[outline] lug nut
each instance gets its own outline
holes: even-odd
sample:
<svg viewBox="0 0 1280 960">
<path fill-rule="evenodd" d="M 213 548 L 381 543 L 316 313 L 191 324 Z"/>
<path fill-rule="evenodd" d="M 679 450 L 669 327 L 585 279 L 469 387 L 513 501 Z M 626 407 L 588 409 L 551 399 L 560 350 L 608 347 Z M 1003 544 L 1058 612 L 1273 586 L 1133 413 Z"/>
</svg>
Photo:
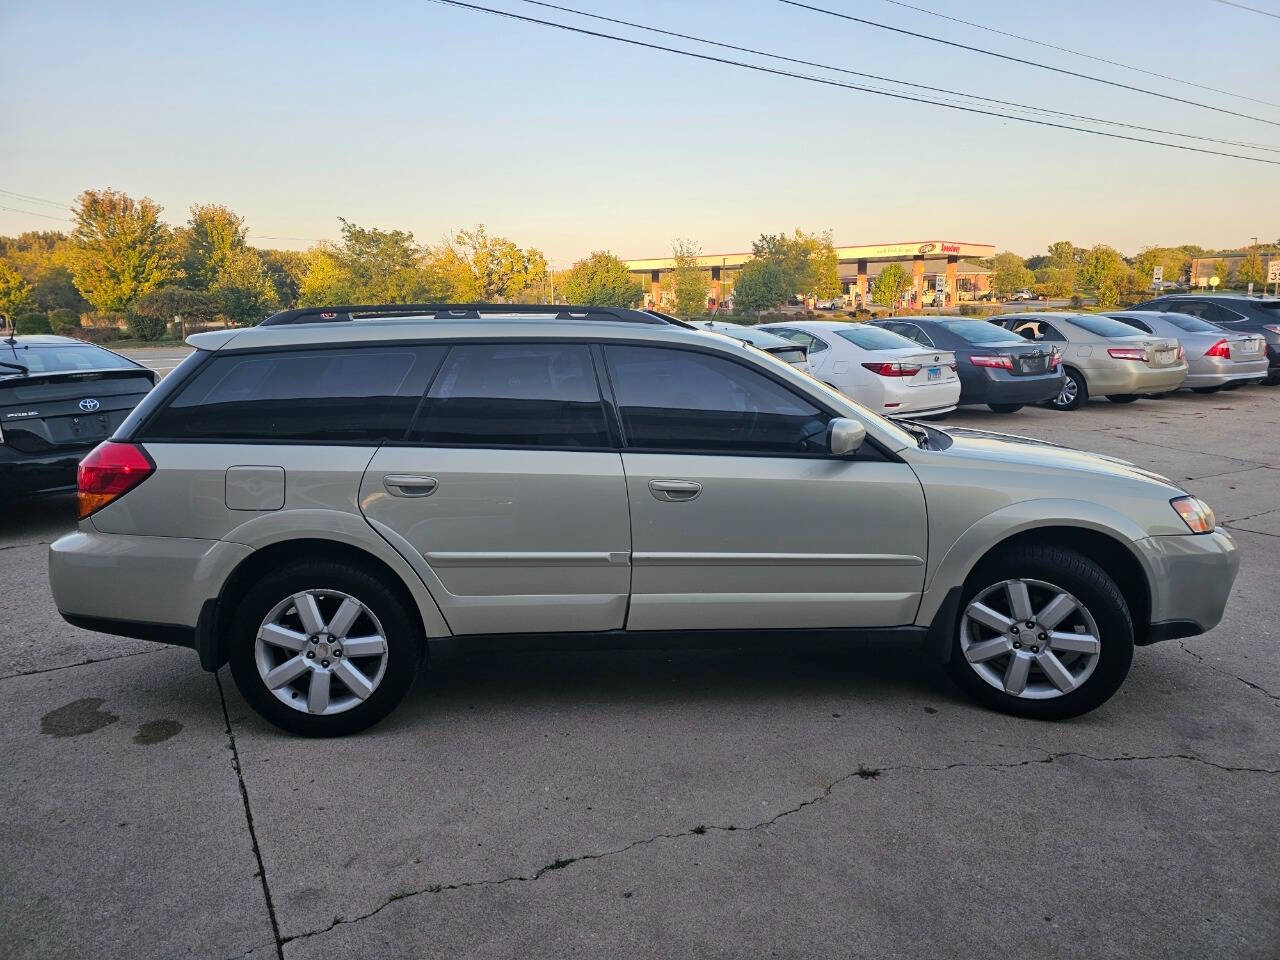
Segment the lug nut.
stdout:
<svg viewBox="0 0 1280 960">
<path fill-rule="evenodd" d="M 1019 628 L 1015 626 L 1010 629 L 1010 633 L 1016 636 L 1019 632 Z"/>
<path fill-rule="evenodd" d="M 339 647 L 333 651 L 334 658 L 342 657 L 342 651 Z"/>
<path fill-rule="evenodd" d="M 1031 628 L 1034 627 L 1034 621 L 1032 620 L 1027 620 L 1025 624 L 1027 628 Z"/>
<path fill-rule="evenodd" d="M 1039 647 L 1035 645 L 1034 645 L 1030 648 L 1033 653 L 1038 653 L 1039 651 Z"/>
<path fill-rule="evenodd" d="M 1021 649 L 1022 645 L 1020 642 L 1015 641 L 1012 646 L 1016 649 Z"/>
<path fill-rule="evenodd" d="M 1047 639 L 1047 635 L 1043 632 L 1038 634 L 1038 639 L 1042 641 L 1046 640 Z"/>
<path fill-rule="evenodd" d="M 324 658 L 321 662 L 323 667 L 328 667 L 330 662 L 329 660 L 325 659 Z"/>
<path fill-rule="evenodd" d="M 307 658 L 309 658 L 314 659 L 315 655 L 315 651 L 308 651 L 306 654 Z"/>
</svg>

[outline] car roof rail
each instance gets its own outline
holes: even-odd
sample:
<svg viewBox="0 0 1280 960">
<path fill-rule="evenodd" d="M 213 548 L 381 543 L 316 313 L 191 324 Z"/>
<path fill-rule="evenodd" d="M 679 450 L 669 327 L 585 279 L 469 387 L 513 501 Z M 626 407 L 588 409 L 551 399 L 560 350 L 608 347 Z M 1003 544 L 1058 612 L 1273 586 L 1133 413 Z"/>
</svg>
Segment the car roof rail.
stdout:
<svg viewBox="0 0 1280 960">
<path fill-rule="evenodd" d="M 376 304 L 305 307 L 277 312 L 261 322 L 259 326 L 269 326 L 403 318 L 408 319 L 460 320 L 481 319 L 487 316 L 509 317 L 513 315 L 545 316 L 551 314 L 551 319 L 561 321 L 584 320 L 621 322 L 688 327 L 682 320 L 655 312 L 604 306 L 582 306 L 559 304 L 426 303 L 422 304 Z"/>
</svg>

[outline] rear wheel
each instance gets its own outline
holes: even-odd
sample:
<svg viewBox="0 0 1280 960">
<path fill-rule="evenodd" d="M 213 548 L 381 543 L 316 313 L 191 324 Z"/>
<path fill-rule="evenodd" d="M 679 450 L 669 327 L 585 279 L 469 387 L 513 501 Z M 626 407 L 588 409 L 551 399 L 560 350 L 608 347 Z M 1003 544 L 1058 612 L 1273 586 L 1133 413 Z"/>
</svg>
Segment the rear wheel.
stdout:
<svg viewBox="0 0 1280 960">
<path fill-rule="evenodd" d="M 1110 402 L 1120 404 L 1125 404 L 1134 402 L 1139 399 L 1138 395 L 1128 394 L 1130 395 L 1111 395 L 1107 397 Z"/>
<path fill-rule="evenodd" d="M 320 560 L 290 563 L 261 578 L 245 595 L 233 617 L 229 650 L 231 670 L 241 693 L 261 716 L 287 731 L 308 736 L 338 736 L 357 732 L 381 720 L 399 703 L 413 682 L 421 658 L 420 631 L 397 593 L 366 568 L 345 562 Z"/>
<path fill-rule="evenodd" d="M 1057 397 L 1047 402 L 1050 407 L 1063 411 L 1070 411 L 1078 408 L 1089 399 L 1087 385 L 1082 374 L 1071 368 L 1066 368 L 1061 389 Z"/>
<path fill-rule="evenodd" d="M 1213 386 L 1195 387 L 1190 388 L 1193 393 L 1202 394 L 1213 394 L 1224 388 L 1218 384 Z"/>
<path fill-rule="evenodd" d="M 989 409 L 995 413 L 1006 414 L 1017 412 L 1023 408 L 1024 404 L 1006 403 L 1001 404 L 988 404 Z"/>
<path fill-rule="evenodd" d="M 966 581 L 947 668 L 950 678 L 968 694 L 993 709 L 1020 716 L 1048 720 L 1066 719 L 1091 711 L 1111 697 L 1127 676 L 1133 653 L 1133 627 L 1129 609 L 1116 583 L 1093 561 L 1076 552 L 1048 546 L 1011 548 L 984 561 Z"/>
</svg>

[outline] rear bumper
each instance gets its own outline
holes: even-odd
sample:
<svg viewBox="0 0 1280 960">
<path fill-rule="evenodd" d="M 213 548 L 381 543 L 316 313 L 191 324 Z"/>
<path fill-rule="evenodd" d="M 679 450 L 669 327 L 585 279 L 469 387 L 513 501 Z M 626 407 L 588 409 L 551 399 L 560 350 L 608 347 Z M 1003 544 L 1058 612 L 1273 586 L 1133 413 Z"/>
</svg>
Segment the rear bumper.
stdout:
<svg viewBox="0 0 1280 960">
<path fill-rule="evenodd" d="M 1212 629 L 1220 622 L 1239 567 L 1239 556 L 1233 540 L 1223 527 L 1209 534 L 1149 537 L 1134 544 L 1145 556 L 1151 572 L 1151 624 L 1144 641 L 1148 643 L 1200 634 Z"/>
<path fill-rule="evenodd" d="M 950 381 L 916 386 L 909 386 L 892 382 L 885 384 L 883 406 L 877 411 L 886 416 L 934 414 L 954 410 L 959 402 L 961 390 L 959 378 Z"/>
<path fill-rule="evenodd" d="M 1208 358 L 1191 363 L 1190 371 L 1183 385 L 1187 387 L 1218 386 L 1236 382 L 1246 382 L 1261 379 L 1267 375 L 1268 361 L 1264 356 L 1256 360 L 1240 362 L 1225 361 Z"/>
<path fill-rule="evenodd" d="M 80 447 L 36 454 L 26 454 L 9 447 L 0 447 L 0 497 L 6 498 L 75 490 L 77 468 L 80 460 L 91 450 L 91 446 Z"/>
<path fill-rule="evenodd" d="M 235 566 L 252 551 L 248 546 L 212 540 L 103 534 L 86 522 L 80 530 L 56 540 L 49 548 L 49 579 L 57 610 L 68 622 L 104 632 L 155 640 L 197 628 L 205 601 L 216 597 Z M 150 631 L 150 635 L 131 631 Z"/>
<path fill-rule="evenodd" d="M 1188 366 L 1184 363 L 1178 366 L 1160 369 L 1152 369 L 1140 363 L 1131 361 L 1117 361 L 1113 364 L 1085 369 L 1084 373 L 1090 395 L 1097 396 L 1139 394 L 1157 394 L 1173 391 L 1182 386 L 1188 375 Z"/>
<path fill-rule="evenodd" d="M 994 378 L 983 371 L 963 379 L 960 404 L 1001 404 L 1006 403 L 1031 404 L 1043 402 L 1057 397 L 1062 389 L 1063 374 L 1018 376 L 1004 375 Z"/>
</svg>

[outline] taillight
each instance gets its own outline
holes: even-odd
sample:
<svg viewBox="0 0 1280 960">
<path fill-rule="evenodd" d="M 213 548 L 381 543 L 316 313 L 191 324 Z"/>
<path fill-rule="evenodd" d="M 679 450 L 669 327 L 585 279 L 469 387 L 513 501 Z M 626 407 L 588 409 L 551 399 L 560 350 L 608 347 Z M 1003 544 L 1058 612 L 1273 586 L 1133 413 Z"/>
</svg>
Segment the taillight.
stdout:
<svg viewBox="0 0 1280 960">
<path fill-rule="evenodd" d="M 1012 358 L 1006 355 L 975 355 L 970 357 L 970 362 L 976 366 L 988 368 L 997 368 L 1012 371 L 1013 367 Z"/>
<path fill-rule="evenodd" d="M 116 442 L 108 440 L 98 445 L 80 463 L 77 470 L 78 508 L 79 519 L 82 519 L 103 508 L 140 484 L 155 471 L 155 464 L 142 447 L 129 443 Z"/>
<path fill-rule="evenodd" d="M 862 365 L 872 372 L 885 377 L 912 377 L 920 371 L 921 366 L 917 364 L 905 364 L 897 362 L 887 362 L 877 363 L 869 362 Z"/>
<path fill-rule="evenodd" d="M 1180 362 L 1185 359 L 1185 351 L 1183 346 L 1180 342 L 1177 347 L 1176 354 L 1176 360 Z"/>
<path fill-rule="evenodd" d="M 1148 358 L 1147 351 L 1143 348 L 1108 348 L 1108 354 L 1114 359 L 1133 360 L 1143 362 L 1147 362 Z"/>
<path fill-rule="evenodd" d="M 1229 346 L 1227 339 L 1220 339 L 1215 343 L 1206 351 L 1205 356 L 1226 359 L 1230 359 Z"/>
</svg>

